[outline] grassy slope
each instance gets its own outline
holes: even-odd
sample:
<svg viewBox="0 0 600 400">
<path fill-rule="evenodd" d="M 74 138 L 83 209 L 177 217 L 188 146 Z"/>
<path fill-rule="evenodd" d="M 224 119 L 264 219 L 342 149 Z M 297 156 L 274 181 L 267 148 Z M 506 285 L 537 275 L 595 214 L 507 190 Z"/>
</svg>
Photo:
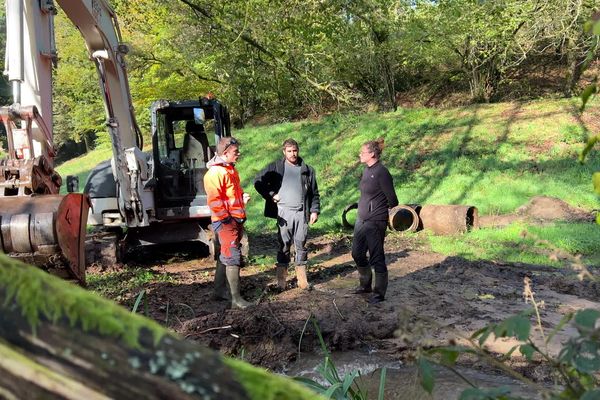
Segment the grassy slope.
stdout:
<svg viewBox="0 0 600 400">
<path fill-rule="evenodd" d="M 363 167 L 358 162 L 359 147 L 365 141 L 383 137 L 386 142 L 383 159 L 393 175 L 400 203 L 437 204 L 468 204 L 477 206 L 481 215 L 496 214 L 511 212 L 537 194 L 559 197 L 572 205 L 588 209 L 598 208 L 600 204 L 591 187 L 591 173 L 600 169 L 600 158 L 595 150 L 586 165 L 580 165 L 576 160 L 590 129 L 578 114 L 576 100 L 544 100 L 535 102 L 480 105 L 442 110 L 430 109 L 406 109 L 384 114 L 336 115 L 317 121 L 307 121 L 250 128 L 233 132 L 242 142 L 242 157 L 238 165 L 245 189 L 255 196 L 249 207 L 248 227 L 252 231 L 272 229 L 273 223 L 262 218 L 263 203 L 252 187 L 253 177 L 264 165 L 281 156 L 280 143 L 289 136 L 300 142 L 302 157 L 316 168 L 322 200 L 322 216 L 316 228 L 323 231 L 339 231 L 341 210 L 348 204 L 357 200 L 359 195 L 357 184 Z M 432 239 L 433 248 L 444 253 L 486 258 L 505 257 L 502 252 L 480 247 L 471 253 L 462 250 L 484 240 L 467 236 L 463 239 Z M 69 173 L 87 174 L 92 164 L 108 157 L 111 153 L 105 149 L 65 163 L 58 168 L 62 175 Z M 583 228 L 582 237 L 591 234 L 594 242 L 600 241 L 598 229 Z M 583 117 L 590 119 L 600 106 L 593 104 Z M 515 233 L 511 240 L 518 241 L 520 236 Z M 479 233 L 492 239 L 494 234 Z"/>
<path fill-rule="evenodd" d="M 244 154 L 239 166 L 246 189 L 251 188 L 252 178 L 261 167 L 280 155 L 279 146 L 286 137 L 293 136 L 301 145 L 301 155 L 317 169 L 323 204 L 322 226 L 330 229 L 338 226 L 341 208 L 358 199 L 357 184 L 362 168 L 358 163 L 358 153 L 361 143 L 382 136 L 386 141 L 383 160 L 392 172 L 400 201 L 404 203 L 435 204 L 469 204 L 477 206 L 482 215 L 511 212 L 535 195 L 556 196 L 575 206 L 591 209 L 600 205 L 591 188 L 591 172 L 600 169 L 600 159 L 597 153 L 592 154 L 588 163 L 582 166 L 575 160 L 589 131 L 573 114 L 574 103 L 570 101 L 541 101 L 530 103 L 505 103 L 444 110 L 423 109 L 401 110 L 395 113 L 333 116 L 318 122 L 291 123 L 243 130 L 235 133 L 242 141 Z M 254 203 L 250 217 L 259 214 L 258 204 Z M 250 226 L 257 226 L 262 222 L 251 219 Z"/>
</svg>

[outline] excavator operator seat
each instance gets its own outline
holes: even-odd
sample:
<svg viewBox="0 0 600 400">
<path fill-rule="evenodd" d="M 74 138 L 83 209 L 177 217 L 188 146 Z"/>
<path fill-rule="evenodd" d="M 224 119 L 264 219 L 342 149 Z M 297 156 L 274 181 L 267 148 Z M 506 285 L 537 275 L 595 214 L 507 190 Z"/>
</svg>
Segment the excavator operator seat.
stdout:
<svg viewBox="0 0 600 400">
<path fill-rule="evenodd" d="M 206 163 L 209 161 L 211 154 L 209 143 L 203 125 L 196 124 L 194 120 L 186 122 L 186 133 L 184 137 L 182 153 L 183 153 L 183 163 L 187 165 L 190 168 L 206 168 Z"/>
</svg>

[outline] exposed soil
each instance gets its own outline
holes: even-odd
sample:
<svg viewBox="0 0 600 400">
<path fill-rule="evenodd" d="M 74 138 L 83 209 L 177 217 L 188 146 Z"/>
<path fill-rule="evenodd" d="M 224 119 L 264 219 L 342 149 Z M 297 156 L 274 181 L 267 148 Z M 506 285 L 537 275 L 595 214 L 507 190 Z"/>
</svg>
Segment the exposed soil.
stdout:
<svg viewBox="0 0 600 400">
<path fill-rule="evenodd" d="M 600 308 L 600 284 L 587 281 L 579 281 L 575 272 L 548 267 L 484 261 L 472 262 L 459 257 L 449 257 L 420 250 L 417 241 L 394 232 L 385 239 L 389 276 L 387 300 L 379 305 L 370 305 L 363 296 L 348 294 L 358 281 L 358 276 L 350 255 L 351 234 L 314 237 L 309 240 L 309 280 L 315 288 L 307 292 L 296 287 L 293 269 L 290 269 L 289 288 L 281 293 L 275 289 L 274 267 L 251 262 L 242 272 L 242 291 L 245 298 L 258 304 L 244 311 L 230 310 L 228 302 L 212 300 L 214 261 L 200 257 L 198 249 L 172 249 L 159 253 L 144 253 L 136 255 L 129 265 L 144 265 L 159 273 L 169 274 L 173 281 L 168 283 L 156 283 L 147 288 L 149 315 L 184 336 L 229 355 L 239 356 L 252 363 L 276 370 L 285 370 L 298 356 L 299 352 L 311 352 L 319 348 L 318 338 L 309 317 L 313 315 L 330 350 L 341 351 L 369 347 L 396 359 L 410 359 L 417 345 L 428 346 L 447 343 L 461 335 L 467 336 L 491 322 L 497 322 L 532 306 L 523 300 L 524 278 L 530 278 L 537 302 L 543 302 L 541 314 L 545 327 L 555 326 L 566 313 L 583 308 Z M 516 213 L 514 218 L 585 220 L 589 217 L 547 198 L 537 198 Z M 251 260 L 260 260 L 259 255 L 276 254 L 275 234 L 250 237 Z M 556 353 L 560 345 L 573 331 L 568 327 L 550 342 L 550 351 Z M 514 345 L 511 341 L 497 340 L 489 345 L 491 351 L 505 352 Z M 135 293 L 120 299 L 131 306 Z M 530 375 L 545 377 L 544 373 L 529 371 Z"/>
<path fill-rule="evenodd" d="M 560 199 L 546 196 L 537 196 L 532 198 L 529 202 L 519 208 L 512 214 L 496 215 L 484 216 L 479 218 L 479 223 L 481 227 L 494 227 L 505 226 L 516 221 L 526 221 L 541 224 L 555 221 L 578 222 L 593 222 L 595 219 L 594 214 L 584 210 L 572 206 Z"/>
</svg>

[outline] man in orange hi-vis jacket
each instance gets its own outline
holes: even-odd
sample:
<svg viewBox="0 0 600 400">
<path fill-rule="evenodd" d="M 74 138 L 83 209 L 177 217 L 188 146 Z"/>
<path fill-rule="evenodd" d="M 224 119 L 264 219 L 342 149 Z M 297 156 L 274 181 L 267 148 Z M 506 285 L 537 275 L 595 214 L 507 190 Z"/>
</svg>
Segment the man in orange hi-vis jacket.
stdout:
<svg viewBox="0 0 600 400">
<path fill-rule="evenodd" d="M 204 184 L 207 195 L 207 201 L 211 211 L 212 226 L 220 244 L 220 253 L 215 276 L 215 286 L 219 286 L 219 264 L 224 265 L 226 278 L 230 289 L 232 308 L 243 309 L 251 305 L 240 296 L 240 269 L 242 261 L 241 248 L 241 240 L 244 230 L 243 225 L 246 219 L 245 205 L 249 201 L 250 197 L 248 193 L 244 193 L 241 187 L 239 175 L 235 168 L 235 164 L 240 156 L 239 142 L 234 137 L 222 137 L 217 145 L 217 155 L 207 163 L 208 170 L 204 178 Z M 216 287 L 217 294 L 220 288 Z"/>
</svg>

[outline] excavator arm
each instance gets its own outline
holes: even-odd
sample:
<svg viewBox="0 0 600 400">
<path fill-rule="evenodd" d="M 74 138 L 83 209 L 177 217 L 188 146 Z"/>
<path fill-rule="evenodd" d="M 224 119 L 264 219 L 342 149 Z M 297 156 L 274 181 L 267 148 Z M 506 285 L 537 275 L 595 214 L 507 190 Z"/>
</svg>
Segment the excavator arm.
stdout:
<svg viewBox="0 0 600 400">
<path fill-rule="evenodd" d="M 0 242 L 2 251 L 38 264 L 44 264 L 56 254 L 62 253 L 68 261 L 70 274 L 81 282 L 85 282 L 84 240 L 89 201 L 84 194 L 58 195 L 62 180 L 54 168 L 55 149 L 53 139 L 52 102 L 52 68 L 58 63 L 54 39 L 54 16 L 57 12 L 53 0 L 5 0 L 6 7 L 7 29 L 5 73 L 11 85 L 14 101 L 9 107 L 0 107 L 0 120 L 5 126 L 8 138 L 8 156 L 0 162 Z M 149 178 L 148 162 L 141 151 L 142 137 L 136 122 L 131 100 L 124 57 L 128 47 L 123 43 L 114 11 L 106 0 L 57 0 L 58 4 L 83 36 L 91 59 L 95 64 L 104 101 L 107 127 L 111 138 L 113 154 L 112 166 L 118 189 L 119 210 L 129 227 L 143 227 L 149 224 L 148 211 L 154 207 L 152 193 L 143 189 L 142 182 Z"/>
<path fill-rule="evenodd" d="M 141 151 L 142 143 L 142 136 L 136 121 L 131 98 L 124 57 L 129 48 L 123 43 L 115 12 L 106 0 L 56 0 L 61 8 L 83 36 L 91 59 L 95 62 L 105 106 L 106 122 L 111 138 L 113 154 L 113 172 L 119 186 L 119 208 L 129 227 L 140 227 L 149 225 L 147 210 L 153 208 L 151 195 L 144 196 L 142 182 L 148 179 L 149 172 L 145 158 Z"/>
</svg>

